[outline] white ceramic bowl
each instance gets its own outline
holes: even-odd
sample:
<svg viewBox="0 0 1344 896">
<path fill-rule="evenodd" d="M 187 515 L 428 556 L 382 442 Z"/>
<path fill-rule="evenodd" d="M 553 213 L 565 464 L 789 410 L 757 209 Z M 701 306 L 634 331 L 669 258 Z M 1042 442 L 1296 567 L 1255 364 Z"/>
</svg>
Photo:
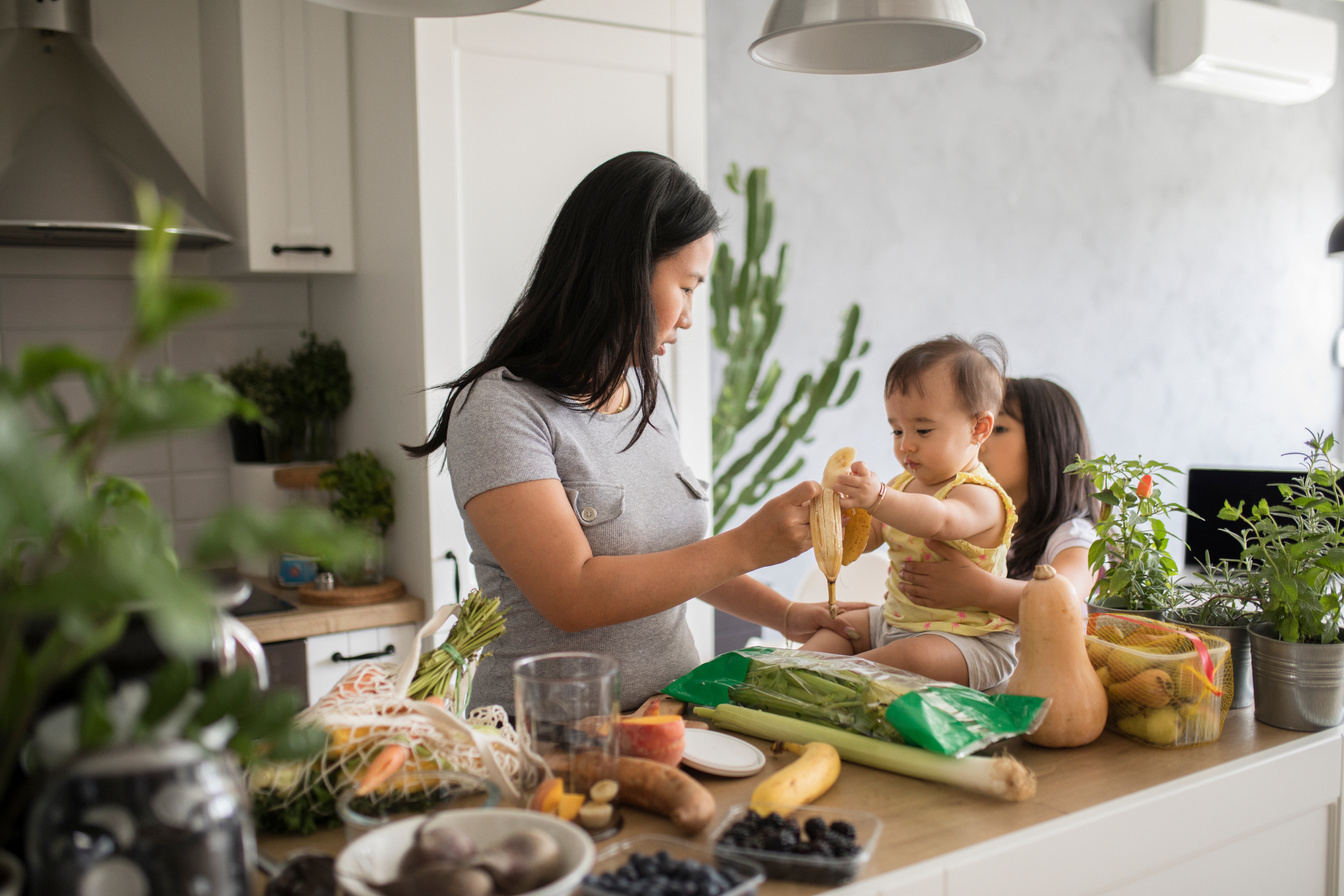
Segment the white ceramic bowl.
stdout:
<svg viewBox="0 0 1344 896">
<path fill-rule="evenodd" d="M 565 874 L 550 884 L 528 892 L 525 896 L 565 896 L 577 888 L 594 863 L 595 848 L 589 835 L 575 824 L 544 813 L 514 808 L 449 809 L 443 813 L 445 819 L 471 836 L 480 849 L 487 849 L 514 833 L 527 828 L 541 828 L 555 837 L 564 860 Z M 403 855 L 413 843 L 414 833 L 425 817 L 419 816 L 396 821 L 357 838 L 346 846 L 336 859 L 335 870 L 341 892 L 359 896 L 380 896 L 363 881 L 385 882 L 395 878 Z M 441 818 L 437 824 L 450 823 Z"/>
</svg>

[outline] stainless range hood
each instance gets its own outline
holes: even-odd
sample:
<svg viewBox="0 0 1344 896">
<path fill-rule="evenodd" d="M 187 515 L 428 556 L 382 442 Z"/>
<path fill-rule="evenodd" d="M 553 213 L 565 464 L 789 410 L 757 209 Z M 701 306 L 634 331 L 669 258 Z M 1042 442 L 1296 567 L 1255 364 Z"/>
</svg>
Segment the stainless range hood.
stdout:
<svg viewBox="0 0 1344 896">
<path fill-rule="evenodd" d="M 131 247 L 140 229 L 134 201 L 134 188 L 144 180 L 153 183 L 162 195 L 174 198 L 184 209 L 178 244 L 185 248 L 208 248 L 232 242 L 220 218 L 213 212 L 119 84 L 90 41 L 89 0 L 0 0 L 0 245 L 87 247 Z"/>
</svg>

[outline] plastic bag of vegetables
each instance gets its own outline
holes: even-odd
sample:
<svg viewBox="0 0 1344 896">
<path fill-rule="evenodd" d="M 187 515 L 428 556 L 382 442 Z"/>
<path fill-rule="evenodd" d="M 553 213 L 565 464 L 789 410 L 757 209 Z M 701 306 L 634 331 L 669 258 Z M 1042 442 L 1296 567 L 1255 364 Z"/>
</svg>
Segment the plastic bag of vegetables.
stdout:
<svg viewBox="0 0 1344 896">
<path fill-rule="evenodd" d="M 298 716 L 298 723 L 322 727 L 328 734 L 326 749 L 311 760 L 282 763 L 256 762 L 246 770 L 254 801 L 259 830 L 306 833 L 338 823 L 334 807 L 338 793 L 353 786 L 363 793 L 379 788 L 397 771 L 451 769 L 489 778 L 502 792 L 516 799 L 525 764 L 520 755 L 517 735 L 501 706 L 482 707 L 465 714 L 472 675 L 483 648 L 504 630 L 498 602 L 472 591 L 464 603 L 442 607 L 417 634 L 415 644 L 442 628 L 454 614 L 458 619 L 442 645 L 421 656 L 412 656 L 401 662 L 364 662 L 353 667 L 328 693 Z"/>
<path fill-rule="evenodd" d="M 712 706 L 729 703 L 817 723 L 891 742 L 916 746 L 947 756 L 964 757 L 998 741 L 1035 730 L 1043 719 L 1049 702 L 1039 697 L 984 693 L 962 685 L 940 682 L 862 659 L 783 648 L 749 647 L 719 655 L 673 682 L 663 692 L 687 702 Z"/>
</svg>

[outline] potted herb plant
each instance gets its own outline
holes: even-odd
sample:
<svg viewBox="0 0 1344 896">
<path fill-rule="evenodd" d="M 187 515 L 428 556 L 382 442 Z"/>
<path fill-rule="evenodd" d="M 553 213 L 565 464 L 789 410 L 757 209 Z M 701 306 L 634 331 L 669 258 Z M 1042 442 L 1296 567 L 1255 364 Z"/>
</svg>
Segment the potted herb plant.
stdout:
<svg viewBox="0 0 1344 896">
<path fill-rule="evenodd" d="M 1180 569 L 1168 550 L 1169 537 L 1164 519 L 1174 513 L 1190 513 L 1184 506 L 1162 500 L 1159 482 L 1171 483 L 1165 474 L 1181 472 L 1174 467 L 1153 460 L 1121 460 L 1111 454 L 1088 460 L 1079 460 L 1067 467 L 1065 472 L 1088 477 L 1096 491 L 1091 495 L 1102 504 L 1096 527 L 1097 539 L 1089 550 L 1089 567 L 1098 574 L 1089 603 L 1090 612 L 1116 611 L 1159 618 L 1176 602 L 1174 579 Z"/>
<path fill-rule="evenodd" d="M 1178 603 L 1166 611 L 1165 619 L 1193 629 L 1199 629 L 1229 642 L 1233 673 L 1233 697 L 1230 709 L 1237 709 L 1250 705 L 1253 700 L 1252 660 L 1249 627 L 1258 617 L 1260 610 L 1258 594 L 1251 582 L 1249 571 L 1240 560 L 1224 560 L 1214 563 L 1206 556 L 1193 580 L 1178 585 Z"/>
<path fill-rule="evenodd" d="M 330 509 L 339 519 L 363 528 L 376 538 L 376 546 L 352 567 L 336 567 L 337 576 L 349 585 L 369 585 L 381 583 L 383 576 L 383 537 L 395 518 L 392 474 L 380 462 L 372 451 L 351 451 L 340 457 L 334 467 L 321 473 L 318 480 L 320 487 L 336 494 Z"/>
<path fill-rule="evenodd" d="M 240 396 L 254 404 L 264 419 L 247 419 L 237 414 L 230 414 L 228 421 L 234 461 L 238 463 L 276 463 L 280 461 L 281 447 L 279 430 L 275 422 L 283 413 L 285 406 L 285 369 L 263 357 L 259 348 L 254 356 L 239 362 L 221 371 L 220 378 Z"/>
<path fill-rule="evenodd" d="M 55 696 L 73 688 L 79 695 L 71 769 L 88 758 L 104 777 L 210 762 L 227 771 L 233 762 L 223 748 L 245 749 L 256 736 L 271 735 L 274 750 L 306 746 L 288 734 L 295 699 L 280 693 L 259 698 L 248 675 L 217 676 L 197 692 L 187 668 L 211 654 L 218 615 L 214 589 L 201 569 L 232 558 L 284 548 L 348 557 L 366 542 L 323 510 L 298 507 L 270 516 L 235 508 L 220 513 L 202 525 L 191 564 L 178 561 L 170 529 L 137 482 L 100 471 L 102 457 L 123 443 L 180 429 L 215 425 L 230 414 L 254 421 L 260 410 L 211 374 L 183 376 L 167 368 L 143 375 L 136 360 L 186 319 L 220 307 L 227 297 L 216 285 L 173 280 L 170 269 L 178 215 L 145 187 L 137 195 L 145 230 L 135 259 L 134 321 L 127 343 L 112 361 L 102 361 L 64 345 L 24 347 L 13 366 L 0 368 L 0 630 L 0 827 L 0 845 L 18 847 L 25 814 L 40 838 L 68 827 L 61 797 L 41 803 L 56 814 L 28 813 L 37 795 L 61 786 L 35 761 L 55 754 L 50 749 L 27 749 L 30 761 L 21 766 L 20 754 L 41 725 L 56 724 Z M 30 874 L 37 892 L 76 892 L 68 874 L 117 857 L 120 871 L 137 876 L 163 870 L 182 857 L 181 843 L 139 841 L 123 820 L 134 811 L 109 794 L 99 831 L 84 830 L 94 851 L 52 866 L 46 843 L 29 841 Z M 150 658 L 151 679 L 127 712 L 114 712 L 121 691 L 113 689 L 116 649 L 137 624 L 160 652 Z M 210 871 L 209 890 L 244 892 L 249 885 L 247 864 L 255 853 L 249 822 L 228 831 L 214 849 L 222 882 Z M 66 404 L 72 389 L 82 386 L 87 401 Z M 120 745 L 134 749 L 136 760 L 109 754 Z M 217 733 L 213 742 L 191 743 L 208 728 Z"/>
<path fill-rule="evenodd" d="M 1226 503 L 1218 518 L 1245 524 L 1246 528 L 1236 536 L 1241 544 L 1241 558 L 1261 608 L 1260 619 L 1250 626 L 1255 712 L 1257 720 L 1273 726 L 1295 730 L 1319 730 L 1344 723 L 1344 643 L 1341 639 L 1341 626 L 1344 622 L 1344 489 L 1339 480 L 1344 471 L 1329 457 L 1335 443 L 1334 436 L 1310 432 L 1306 451 L 1301 453 L 1303 473 L 1278 486 L 1282 503 L 1272 505 L 1264 499 L 1247 509 L 1243 501 L 1234 507 Z"/>
<path fill-rule="evenodd" d="M 335 422 L 352 401 L 352 380 L 345 351 L 338 340 L 320 342 L 315 333 L 304 331 L 302 344 L 291 352 L 285 381 L 286 385 L 285 408 L 281 415 L 292 433 L 293 461 L 315 461 L 330 460 L 336 457 Z"/>
</svg>

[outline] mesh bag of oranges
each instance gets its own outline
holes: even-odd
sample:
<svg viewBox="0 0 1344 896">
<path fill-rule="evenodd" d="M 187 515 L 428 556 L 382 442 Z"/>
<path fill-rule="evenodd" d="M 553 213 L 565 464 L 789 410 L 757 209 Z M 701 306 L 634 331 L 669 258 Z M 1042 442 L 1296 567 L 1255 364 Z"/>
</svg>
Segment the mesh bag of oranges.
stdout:
<svg viewBox="0 0 1344 896">
<path fill-rule="evenodd" d="M 1232 665 L 1228 641 L 1199 631 L 1136 616 L 1104 613 L 1087 617 L 1087 651 L 1092 665 L 1106 687 L 1108 698 L 1107 729 L 1148 745 L 1164 748 L 1187 747 L 1217 740 L 1232 699 Z"/>
</svg>

